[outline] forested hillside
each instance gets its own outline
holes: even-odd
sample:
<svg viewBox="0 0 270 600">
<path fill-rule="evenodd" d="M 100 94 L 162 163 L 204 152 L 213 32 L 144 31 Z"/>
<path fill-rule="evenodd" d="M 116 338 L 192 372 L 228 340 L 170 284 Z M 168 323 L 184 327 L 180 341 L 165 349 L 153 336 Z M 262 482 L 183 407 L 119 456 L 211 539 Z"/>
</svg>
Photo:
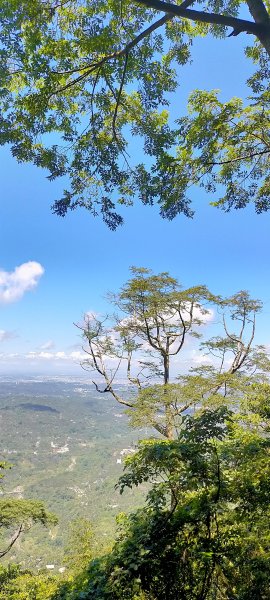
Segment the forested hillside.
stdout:
<svg viewBox="0 0 270 600">
<path fill-rule="evenodd" d="M 128 492 L 122 496 L 114 488 L 123 467 L 125 456 L 132 452 L 139 436 L 144 437 L 145 429 L 138 432 L 128 428 L 127 417 L 121 407 L 115 407 L 110 400 L 97 394 L 93 386 L 83 382 L 73 383 L 25 380 L 1 382 L 0 407 L 2 459 L 12 464 L 12 468 L 5 473 L 2 489 L 2 497 L 32 499 L 39 498 L 58 518 L 58 523 L 46 530 L 40 526 L 33 527 L 12 550 L 6 560 L 18 561 L 25 567 L 44 568 L 46 564 L 54 564 L 56 572 L 63 564 L 63 554 L 68 542 L 69 524 L 80 517 L 87 519 L 92 523 L 100 549 L 112 542 L 116 515 L 135 506 L 143 496 L 134 492 Z"/>
</svg>

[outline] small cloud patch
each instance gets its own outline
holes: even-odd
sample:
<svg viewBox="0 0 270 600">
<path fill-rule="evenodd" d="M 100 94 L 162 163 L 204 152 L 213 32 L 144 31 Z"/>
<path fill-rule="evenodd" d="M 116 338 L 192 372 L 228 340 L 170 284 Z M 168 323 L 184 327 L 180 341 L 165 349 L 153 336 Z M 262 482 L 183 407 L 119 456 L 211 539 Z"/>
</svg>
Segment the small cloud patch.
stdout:
<svg viewBox="0 0 270 600">
<path fill-rule="evenodd" d="M 34 261 L 30 261 L 15 268 L 14 271 L 8 272 L 0 269 L 0 303 L 7 304 L 20 300 L 26 292 L 35 288 L 44 272 L 44 269 L 40 263 Z"/>
</svg>

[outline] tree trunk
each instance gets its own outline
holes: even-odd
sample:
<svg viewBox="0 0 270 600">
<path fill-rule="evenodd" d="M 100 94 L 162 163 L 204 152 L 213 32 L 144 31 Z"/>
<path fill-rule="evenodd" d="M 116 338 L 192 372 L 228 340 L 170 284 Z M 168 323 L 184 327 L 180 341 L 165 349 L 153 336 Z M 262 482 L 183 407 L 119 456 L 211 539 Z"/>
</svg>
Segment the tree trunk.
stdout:
<svg viewBox="0 0 270 600">
<path fill-rule="evenodd" d="M 169 382 L 169 355 L 166 353 L 163 358 L 164 362 L 164 388 L 165 410 L 166 434 L 167 439 L 172 440 L 174 437 L 173 416 L 171 407 L 167 397 L 168 392 L 169 391 L 165 389 Z"/>
<path fill-rule="evenodd" d="M 249 11 L 253 18 L 256 24 L 262 26 L 262 33 L 256 35 L 270 57 L 270 20 L 269 15 L 264 4 L 261 0 L 246 0 L 248 5 Z"/>
</svg>

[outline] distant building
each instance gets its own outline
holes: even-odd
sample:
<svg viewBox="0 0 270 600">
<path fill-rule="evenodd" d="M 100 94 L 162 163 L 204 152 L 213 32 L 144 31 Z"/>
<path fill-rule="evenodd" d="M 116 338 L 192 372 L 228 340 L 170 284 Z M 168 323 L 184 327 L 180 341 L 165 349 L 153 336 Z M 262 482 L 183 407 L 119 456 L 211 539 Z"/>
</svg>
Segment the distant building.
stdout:
<svg viewBox="0 0 270 600">
<path fill-rule="evenodd" d="M 133 448 L 129 447 L 130 448 L 125 448 L 120 451 L 120 455 L 123 456 L 124 456 L 135 453 L 137 451 Z"/>
</svg>

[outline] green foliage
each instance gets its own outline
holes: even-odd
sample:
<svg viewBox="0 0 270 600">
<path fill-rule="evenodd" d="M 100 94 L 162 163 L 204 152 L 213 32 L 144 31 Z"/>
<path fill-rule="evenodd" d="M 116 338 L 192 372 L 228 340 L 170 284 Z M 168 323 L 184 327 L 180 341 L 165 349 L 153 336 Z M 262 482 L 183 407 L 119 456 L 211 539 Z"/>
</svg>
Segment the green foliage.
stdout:
<svg viewBox="0 0 270 600">
<path fill-rule="evenodd" d="M 6 556 L 22 533 L 30 529 L 32 525 L 38 523 L 45 526 L 54 525 L 58 522 L 57 517 L 53 514 L 47 511 L 43 503 L 36 500 L 28 500 L 2 497 L 0 500 L 0 523 L 1 543 L 4 547 L 0 549 L 0 557 L 1 559 Z M 11 467 L 11 465 L 4 461 L 0 463 L 0 469 L 4 470 Z M 6 539 L 8 534 L 10 539 Z M 11 531 L 13 536 L 10 537 Z M 3 478 L 3 473 L 0 477 Z M 14 528 L 16 529 L 14 533 Z"/>
<path fill-rule="evenodd" d="M 0 567 L 0 600 L 7 600 L 7 598 L 11 600 L 52 600 L 57 590 L 59 583 L 56 578 L 51 577 L 44 574 L 33 574 L 29 571 L 22 571 L 18 565 L 11 565 L 7 568 Z"/>
<path fill-rule="evenodd" d="M 11 464 L 5 461 L 1 461 L 3 462 L 0 462 L 0 480 L 3 479 L 4 475 L 3 471 L 4 471 L 11 468 Z"/>
<path fill-rule="evenodd" d="M 117 463 L 121 451 L 134 445 L 139 437 L 145 437 L 145 430 L 138 432 L 131 430 L 121 408 L 116 408 L 108 399 L 101 399 L 92 386 L 87 383 L 22 381 L 19 386 L 15 382 L 1 383 L 0 402 L 1 424 L 0 447 L 5 448 L 5 458 L 14 464 L 13 468 L 1 472 L 7 476 L 1 482 L 2 499 L 27 500 L 39 498 L 49 510 L 58 516 L 59 524 L 45 528 L 37 523 L 32 525 L 30 531 L 21 535 L 19 544 L 15 544 L 4 561 L 12 560 L 31 570 L 45 568 L 45 564 L 55 564 L 54 572 L 64 565 L 64 551 L 68 546 L 69 528 L 72 522 L 80 517 L 91 521 L 94 531 L 93 550 L 95 555 L 108 547 L 114 538 L 115 518 L 118 511 L 127 511 L 141 505 L 143 494 L 137 490 L 120 498 L 114 487 L 123 466 Z M 68 447 L 68 451 L 62 453 L 60 449 Z M 0 542 L 0 551 L 6 546 Z M 19 425 L 20 435 L 16 434 Z M 127 394 L 124 387 L 122 393 Z"/>
<path fill-rule="evenodd" d="M 252 99 L 250 106 L 245 106 L 241 100 L 234 98 L 224 104 L 218 100 L 218 92 L 209 92 L 197 90 L 191 96 L 189 102 L 189 111 L 191 116 L 179 120 L 184 142 L 178 146 L 176 163 L 173 177 L 177 178 L 180 189 L 183 195 L 188 185 L 192 184 L 199 185 L 216 198 L 211 202 L 215 206 L 219 206 L 228 212 L 231 208 L 242 209 L 250 202 L 254 203 L 256 212 L 260 213 L 269 209 L 269 141 L 268 137 L 269 105 L 269 93 L 265 93 Z M 218 197 L 220 184 L 225 190 L 224 194 Z"/>
<path fill-rule="evenodd" d="M 159 204 L 161 216 L 171 219 L 180 212 L 188 216 L 193 214 L 187 191 L 191 184 L 203 185 L 210 193 L 215 192 L 217 185 L 222 184 L 226 191 L 220 199 L 213 198 L 213 203 L 228 209 L 241 208 L 252 200 L 258 213 L 269 208 L 269 141 L 268 137 L 269 103 L 268 79 L 269 75 L 270 32 L 268 8 L 258 0 L 219 2 L 211 0 L 205 10 L 203 2 L 197 2 L 196 7 L 204 10 L 189 10 L 189 2 L 164 3 L 150 0 L 123 1 L 107 0 L 62 0 L 58 2 L 38 0 L 3 0 L 0 7 L 1 33 L 1 97 L 0 144 L 9 144 L 17 161 L 30 161 L 46 170 L 50 180 L 66 175 L 69 179 L 69 186 L 53 207 L 54 212 L 61 216 L 78 207 L 86 207 L 93 215 L 100 214 L 110 228 L 115 229 L 123 220 L 116 207 L 133 203 L 134 198 L 139 197 L 143 204 Z M 195 91 L 190 100 L 191 117 L 181 116 L 172 124 L 168 108 L 178 86 L 177 68 L 189 62 L 193 37 L 209 34 L 217 38 L 227 36 L 229 26 L 235 35 L 248 31 L 256 40 L 247 51 L 247 56 L 260 67 L 250 80 L 253 96 L 248 107 L 235 97 L 224 103 L 219 102 L 215 92 Z M 135 137 L 143 149 L 146 160 L 137 164 L 129 141 Z M 251 21 L 242 21 L 239 17 L 248 8 L 252 16 Z"/>
<path fill-rule="evenodd" d="M 53 578 L 41 572 L 37 576 L 14 567 L 1 573 L 4 596 L 20 600 L 221 600 L 268 600 L 270 571 L 269 501 L 270 483 L 269 359 L 264 347 L 253 348 L 256 317 L 262 305 L 243 290 L 227 299 L 213 296 L 203 285 L 185 290 L 168 273 L 154 274 L 148 269 L 132 268 L 133 278 L 111 299 L 121 312 L 114 320 L 114 327 L 106 328 L 101 320 L 88 318 L 83 334 L 89 348 L 90 364 L 103 378 L 107 387 L 99 391 L 111 393 L 117 401 L 129 407 L 132 424 L 154 426 L 159 435 L 139 442 L 137 452 L 126 451 L 125 468 L 117 487 L 123 497 L 142 485 L 146 492 L 146 505 L 129 515 L 119 514 L 116 544 L 103 556 L 100 539 L 96 550 L 91 526 L 88 519 L 77 519 L 72 525 L 66 544 L 66 559 L 67 571 L 62 578 Z M 180 353 L 187 333 L 196 333 L 214 302 L 223 312 L 223 334 L 201 343 L 202 352 L 212 357 L 212 364 L 194 369 L 169 381 L 170 356 Z M 4 500 L 0 500 L 0 523 L 4 527 L 22 522 L 27 526 L 34 522 L 55 523 L 54 518 L 44 511 L 42 503 L 29 500 Z M 114 434 L 113 408 L 109 401 L 101 415 L 103 429 L 97 429 L 99 409 L 96 396 L 91 403 L 91 418 L 86 422 L 84 413 L 77 417 L 78 407 L 73 407 L 75 419 L 67 419 L 77 433 L 76 443 L 85 445 L 83 434 L 89 439 L 89 426 L 93 427 L 101 445 L 101 434 L 107 439 L 108 431 L 104 432 L 104 420 L 109 417 L 110 433 Z M 125 386 L 114 386 L 113 382 L 122 360 L 127 362 L 127 374 L 133 385 L 131 395 Z M 55 423 L 46 440 L 46 448 L 60 449 L 52 440 L 60 439 L 65 417 L 63 409 L 60 423 Z M 77 476 L 78 463 L 74 459 L 65 463 L 64 470 Z M 57 419 L 62 405 L 59 397 L 53 409 L 47 406 L 51 419 Z M 106 371 L 106 356 L 117 358 L 116 372 Z M 52 470 L 58 480 L 61 473 L 58 460 L 54 462 Z M 135 377 L 131 370 L 133 358 L 140 370 Z M 101 470 L 110 469 L 107 455 Z M 100 505 L 105 487 L 98 489 Z M 92 475 L 94 468 L 93 453 L 90 458 Z M 40 433 L 36 447 L 40 453 Z M 40 403 L 37 399 L 34 407 L 37 411 Z M 57 437 L 52 439 L 52 431 L 57 431 Z M 147 376 L 142 380 L 142 367 Z M 139 352 L 147 355 L 138 359 Z M 9 410 L 15 401 L 10 400 Z"/>
<path fill-rule="evenodd" d="M 120 480 L 121 489 L 147 481 L 152 483 L 145 508 L 122 520 L 116 544 L 106 562 L 98 563 L 98 578 L 96 573 L 97 564 L 93 564 L 89 573 L 89 589 L 87 598 L 135 599 L 143 592 L 146 598 L 153 600 L 197 600 L 201 599 L 230 600 L 267 599 L 269 590 L 269 508 L 268 499 L 270 488 L 269 453 L 269 439 L 265 434 L 265 426 L 252 423 L 252 417 L 256 416 L 252 409 L 235 413 L 223 407 L 204 411 L 192 417 L 186 417 L 179 438 L 173 441 L 150 440 L 142 443 L 137 454 L 129 458 L 126 464 L 126 473 Z M 265 392 L 257 388 L 257 400 Z"/>
<path fill-rule="evenodd" d="M 86 519 L 82 518 L 78 518 L 71 523 L 67 544 L 65 551 L 65 563 L 70 570 L 77 572 L 77 573 L 88 565 L 93 557 L 93 529 L 91 523 Z"/>
<path fill-rule="evenodd" d="M 42 502 L 36 500 L 10 499 L 4 499 L 0 499 L 0 527 L 9 527 L 14 524 L 24 523 L 27 528 L 30 524 L 38 522 L 44 525 L 54 525 L 58 522 L 56 516 L 51 513 L 47 512 Z"/>
</svg>

